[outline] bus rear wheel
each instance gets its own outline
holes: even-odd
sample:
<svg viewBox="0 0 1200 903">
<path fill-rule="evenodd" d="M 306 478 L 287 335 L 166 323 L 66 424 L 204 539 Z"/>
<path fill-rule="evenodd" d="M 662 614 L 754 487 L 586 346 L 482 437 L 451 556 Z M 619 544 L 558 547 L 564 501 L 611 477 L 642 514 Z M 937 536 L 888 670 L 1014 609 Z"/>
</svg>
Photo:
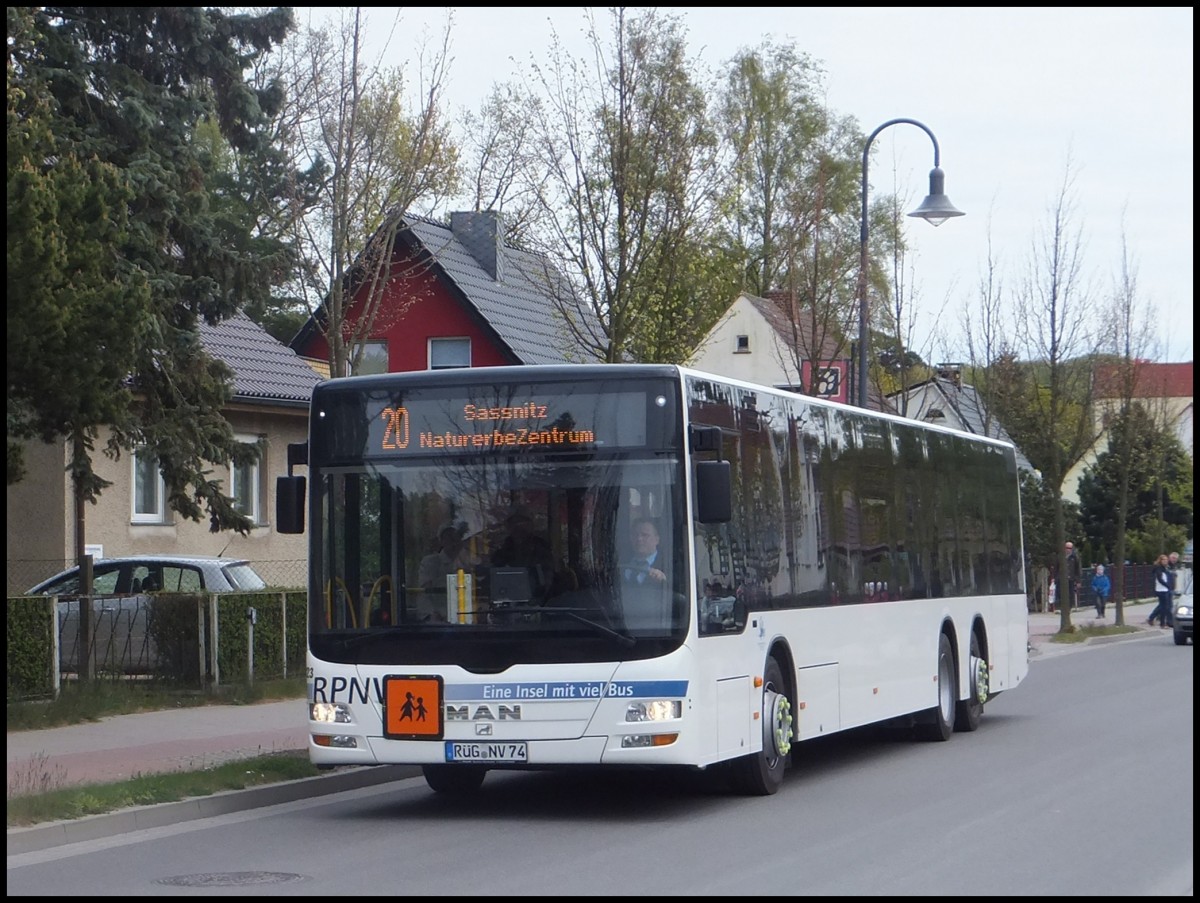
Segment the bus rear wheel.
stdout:
<svg viewBox="0 0 1200 903">
<path fill-rule="evenodd" d="M 988 663 L 983 657 L 979 637 L 973 632 L 971 633 L 968 673 L 968 693 L 967 698 L 957 703 L 955 730 L 969 732 L 977 729 L 982 718 L 985 703 L 990 692 Z"/>
<path fill-rule="evenodd" d="M 774 657 L 768 659 L 764 677 L 762 708 L 763 748 L 760 752 L 734 760 L 731 764 L 731 775 L 735 789 L 747 795 L 770 795 L 776 793 L 782 785 L 792 744 L 793 728 L 792 707 L 783 678 L 783 671 Z"/>
<path fill-rule="evenodd" d="M 481 766 L 433 765 L 426 765 L 422 767 L 424 777 L 429 787 L 437 793 L 456 795 L 471 795 L 479 790 L 486 775 L 487 769 Z"/>
<path fill-rule="evenodd" d="M 947 741 L 952 734 L 957 700 L 957 679 L 952 644 L 946 633 L 940 633 L 937 663 L 937 704 L 925 713 L 925 720 L 918 725 L 921 738 L 932 741 Z"/>
</svg>

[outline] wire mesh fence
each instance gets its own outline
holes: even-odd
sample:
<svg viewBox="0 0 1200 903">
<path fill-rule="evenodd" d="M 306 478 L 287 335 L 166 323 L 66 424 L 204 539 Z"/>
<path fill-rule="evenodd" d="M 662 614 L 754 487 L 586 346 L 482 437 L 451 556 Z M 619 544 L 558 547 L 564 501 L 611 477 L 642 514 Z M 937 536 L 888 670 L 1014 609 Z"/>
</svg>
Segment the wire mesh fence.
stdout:
<svg viewBox="0 0 1200 903">
<path fill-rule="evenodd" d="M 21 595 L 43 581 L 75 566 L 78 562 L 73 559 L 7 559 L 7 595 L 11 597 Z M 253 559 L 249 563 L 271 589 L 302 589 L 307 583 L 308 566 L 306 559 L 289 559 L 271 560 Z"/>
</svg>

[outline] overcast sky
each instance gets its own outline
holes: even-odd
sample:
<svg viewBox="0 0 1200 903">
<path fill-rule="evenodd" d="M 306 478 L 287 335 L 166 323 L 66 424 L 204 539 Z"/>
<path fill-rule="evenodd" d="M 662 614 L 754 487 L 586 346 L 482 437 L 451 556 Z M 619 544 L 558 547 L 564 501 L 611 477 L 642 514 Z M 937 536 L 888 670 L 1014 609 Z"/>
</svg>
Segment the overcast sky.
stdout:
<svg viewBox="0 0 1200 903">
<path fill-rule="evenodd" d="M 926 124 L 938 139 L 948 196 L 966 214 L 936 229 L 913 219 L 909 231 L 922 316 L 913 345 L 933 359 L 963 358 L 959 310 L 976 296 L 990 243 L 1003 279 L 1012 288 L 1027 274 L 1037 234 L 1049 225 L 1049 212 L 1072 166 L 1077 227 L 1083 231 L 1085 269 L 1096 292 L 1108 298 L 1119 271 L 1122 237 L 1137 268 L 1139 295 L 1159 316 L 1157 360 L 1192 360 L 1193 132 L 1193 8 L 848 8 L 662 7 L 684 18 L 692 54 L 714 70 L 743 47 L 791 42 L 824 68 L 829 109 L 857 120 L 865 135 L 892 118 L 911 118 Z M 545 56 L 553 32 L 582 54 L 586 8 L 494 8 L 406 7 L 388 49 L 387 64 L 403 65 L 423 28 L 437 34 L 453 12 L 449 102 L 476 110 L 493 83 L 513 79 L 519 65 Z M 871 193 L 897 191 L 918 202 L 927 192 L 933 145 L 920 128 L 904 124 L 888 127 L 872 142 Z M 397 8 L 377 7 L 369 11 L 369 22 L 381 34 L 389 30 Z M 326 11 L 298 7 L 298 19 L 327 15 Z M 607 36 L 607 8 L 591 8 Z"/>
</svg>

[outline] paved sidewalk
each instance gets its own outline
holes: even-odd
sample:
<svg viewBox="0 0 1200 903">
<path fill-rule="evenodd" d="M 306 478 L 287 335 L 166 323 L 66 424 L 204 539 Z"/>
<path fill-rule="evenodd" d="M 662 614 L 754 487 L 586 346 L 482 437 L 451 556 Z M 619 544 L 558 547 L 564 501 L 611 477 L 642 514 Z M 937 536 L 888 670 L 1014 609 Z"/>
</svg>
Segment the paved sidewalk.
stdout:
<svg viewBox="0 0 1200 903">
<path fill-rule="evenodd" d="M 123 781 L 140 775 L 197 769 L 274 752 L 306 749 L 307 729 L 304 699 L 251 705 L 194 707 L 105 718 L 98 722 L 34 731 L 10 732 L 7 737 L 7 785 L 9 792 L 29 792 L 43 783 L 55 787 Z M 407 766 L 339 769 L 318 777 L 172 804 L 164 804 L 71 821 L 7 830 L 8 855 L 153 826 L 324 794 L 417 775 L 420 769 Z M 1039 659 L 1078 650 L 1085 644 L 1061 644 L 1051 640 L 1060 627 L 1059 613 L 1030 613 L 1029 622 L 1031 668 Z M 1138 629 L 1134 633 L 1089 639 L 1088 644 L 1134 639 L 1161 630 L 1145 625 L 1152 605 L 1126 605 L 1125 624 Z M 1100 623 L 1092 609 L 1084 607 L 1072 613 L 1072 624 L 1082 627 Z M 1103 623 L 1113 625 L 1116 612 L 1111 609 Z"/>
<path fill-rule="evenodd" d="M 307 723 L 303 699 L 248 705 L 199 706 L 104 718 L 100 721 L 35 731 L 10 732 L 7 736 L 7 788 L 28 789 L 42 774 L 57 787 L 96 783 L 113 783 L 148 774 L 197 770 L 239 759 L 306 747 Z"/>
<path fill-rule="evenodd" d="M 1048 613 L 1034 612 L 1029 614 L 1030 661 L 1084 648 L 1088 645 L 1100 644 L 1138 637 L 1145 632 L 1167 632 L 1156 626 L 1147 625 L 1146 619 L 1155 606 L 1146 602 L 1125 603 L 1123 615 L 1125 625 L 1135 629 L 1134 633 L 1090 638 L 1082 643 L 1058 643 L 1052 639 L 1060 630 L 1060 613 L 1056 611 Z M 1110 604 L 1103 619 L 1098 617 L 1093 607 L 1080 607 L 1071 612 L 1071 624 L 1075 627 L 1116 626 L 1116 608 Z"/>
</svg>

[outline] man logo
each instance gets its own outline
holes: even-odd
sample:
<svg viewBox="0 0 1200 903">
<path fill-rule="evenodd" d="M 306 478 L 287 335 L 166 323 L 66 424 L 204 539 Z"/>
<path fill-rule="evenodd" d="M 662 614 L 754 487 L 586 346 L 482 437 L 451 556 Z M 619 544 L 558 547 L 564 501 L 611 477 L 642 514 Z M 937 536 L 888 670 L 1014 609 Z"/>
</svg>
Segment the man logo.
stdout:
<svg viewBox="0 0 1200 903">
<path fill-rule="evenodd" d="M 466 721 L 485 722 L 521 720 L 521 706 L 500 704 L 493 710 L 492 706 L 482 704 L 473 706 L 464 704 L 458 706 L 447 704 L 445 708 L 445 720 L 449 722 L 456 721 L 461 722 Z"/>
</svg>

